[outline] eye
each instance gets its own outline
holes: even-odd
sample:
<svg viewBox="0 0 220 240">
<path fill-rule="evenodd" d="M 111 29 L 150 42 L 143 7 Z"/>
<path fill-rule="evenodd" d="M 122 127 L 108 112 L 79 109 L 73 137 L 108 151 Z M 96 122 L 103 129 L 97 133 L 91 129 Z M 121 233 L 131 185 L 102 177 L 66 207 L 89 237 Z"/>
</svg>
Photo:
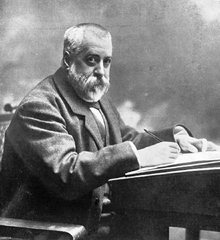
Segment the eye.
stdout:
<svg viewBox="0 0 220 240">
<path fill-rule="evenodd" d="M 90 55 L 86 58 L 86 61 L 89 66 L 90 65 L 94 65 L 99 62 L 99 57 L 98 56 Z"/>
<path fill-rule="evenodd" d="M 104 58 L 104 63 L 105 67 L 107 67 L 111 64 L 112 60 L 111 58 L 106 58 L 105 60 Z"/>
</svg>

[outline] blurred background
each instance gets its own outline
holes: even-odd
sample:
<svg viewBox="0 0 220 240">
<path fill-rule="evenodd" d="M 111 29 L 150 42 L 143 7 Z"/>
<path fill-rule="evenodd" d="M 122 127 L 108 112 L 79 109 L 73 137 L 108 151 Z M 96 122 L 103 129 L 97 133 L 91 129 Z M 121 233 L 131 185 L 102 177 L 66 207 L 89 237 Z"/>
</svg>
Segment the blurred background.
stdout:
<svg viewBox="0 0 220 240">
<path fill-rule="evenodd" d="M 111 87 L 109 94 L 125 122 L 141 130 L 145 127 L 151 130 L 170 126 L 176 123 L 182 123 L 188 126 L 196 136 L 208 138 L 220 144 L 220 108 L 219 104 L 220 96 L 220 1 L 216 0 L 92 0 L 0 0 L 0 113 L 4 113 L 4 104 L 9 103 L 17 105 L 26 94 L 40 81 L 47 76 L 54 73 L 60 65 L 62 53 L 63 34 L 67 28 L 81 22 L 94 22 L 102 25 L 109 29 L 113 36 L 114 51 L 111 72 Z"/>
</svg>

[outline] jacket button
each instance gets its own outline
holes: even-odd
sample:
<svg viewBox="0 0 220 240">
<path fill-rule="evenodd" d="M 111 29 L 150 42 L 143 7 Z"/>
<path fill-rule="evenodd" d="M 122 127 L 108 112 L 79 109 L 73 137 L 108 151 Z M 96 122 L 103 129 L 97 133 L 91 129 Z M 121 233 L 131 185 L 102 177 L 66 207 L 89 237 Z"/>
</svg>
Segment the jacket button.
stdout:
<svg viewBox="0 0 220 240">
<path fill-rule="evenodd" d="M 94 203 L 96 207 L 99 203 L 99 198 L 96 198 L 94 202 Z"/>
</svg>

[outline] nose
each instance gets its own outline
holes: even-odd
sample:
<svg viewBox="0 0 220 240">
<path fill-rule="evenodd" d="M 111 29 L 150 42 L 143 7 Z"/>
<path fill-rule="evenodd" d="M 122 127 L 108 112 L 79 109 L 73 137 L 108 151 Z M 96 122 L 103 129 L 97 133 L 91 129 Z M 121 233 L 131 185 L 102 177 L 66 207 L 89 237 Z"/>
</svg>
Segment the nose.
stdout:
<svg viewBox="0 0 220 240">
<path fill-rule="evenodd" d="M 98 77 L 103 77 L 104 75 L 105 74 L 103 61 L 100 61 L 96 66 L 94 73 L 94 75 L 96 75 Z"/>
</svg>

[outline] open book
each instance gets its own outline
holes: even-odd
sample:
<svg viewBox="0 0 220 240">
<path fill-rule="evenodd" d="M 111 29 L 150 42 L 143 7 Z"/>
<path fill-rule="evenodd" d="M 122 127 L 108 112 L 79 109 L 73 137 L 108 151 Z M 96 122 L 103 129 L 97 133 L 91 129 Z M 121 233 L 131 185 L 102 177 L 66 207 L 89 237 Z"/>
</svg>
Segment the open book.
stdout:
<svg viewBox="0 0 220 240">
<path fill-rule="evenodd" d="M 180 154 L 180 156 L 173 163 L 154 166 L 142 168 L 141 169 L 126 173 L 126 176 L 145 175 L 154 176 L 156 175 L 175 174 L 187 172 L 206 171 L 213 171 L 220 170 L 220 151 L 206 151 L 208 152 L 188 153 Z"/>
</svg>

